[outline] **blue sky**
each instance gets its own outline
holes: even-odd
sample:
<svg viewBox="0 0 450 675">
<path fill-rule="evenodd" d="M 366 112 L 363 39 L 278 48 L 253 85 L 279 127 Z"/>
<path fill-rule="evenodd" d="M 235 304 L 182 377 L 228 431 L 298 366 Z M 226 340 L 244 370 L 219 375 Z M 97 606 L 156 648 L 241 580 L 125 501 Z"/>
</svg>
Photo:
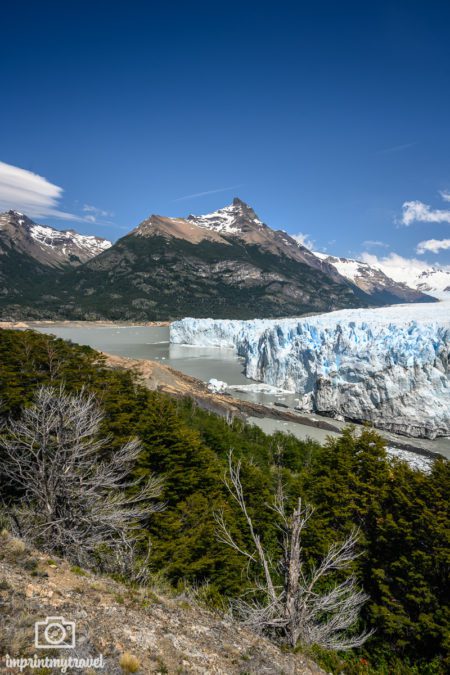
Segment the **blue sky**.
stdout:
<svg viewBox="0 0 450 675">
<path fill-rule="evenodd" d="M 450 3 L 441 1 L 361 2 L 170 2 L 47 2 L 8 3 L 2 10 L 0 140 L 0 206 L 27 209 L 38 221 L 116 239 L 151 213 L 181 215 L 211 211 L 229 203 L 235 194 L 252 205 L 264 221 L 273 227 L 308 235 L 317 248 L 345 256 L 368 251 L 381 257 L 395 252 L 405 257 L 450 265 L 450 74 Z"/>
</svg>

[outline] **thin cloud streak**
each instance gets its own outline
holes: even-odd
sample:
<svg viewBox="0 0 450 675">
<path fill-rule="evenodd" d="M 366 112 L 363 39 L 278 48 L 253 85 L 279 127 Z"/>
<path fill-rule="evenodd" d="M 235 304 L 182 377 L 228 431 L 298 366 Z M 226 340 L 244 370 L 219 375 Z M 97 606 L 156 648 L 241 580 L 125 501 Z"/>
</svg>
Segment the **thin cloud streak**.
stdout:
<svg viewBox="0 0 450 675">
<path fill-rule="evenodd" d="M 381 155 L 394 153 L 402 151 L 408 149 L 417 145 L 417 142 L 410 142 L 412 143 L 407 143 L 394 146 L 384 149 L 377 151 L 377 153 L 375 154 Z"/>
<path fill-rule="evenodd" d="M 371 248 L 375 247 L 388 248 L 390 247 L 390 244 L 377 240 L 367 240 L 363 242 L 363 246 L 365 246 Z"/>
<path fill-rule="evenodd" d="M 238 185 L 207 191 L 196 193 L 178 198 L 173 200 L 175 202 L 191 199 L 208 195 L 213 194 L 229 191 L 237 188 L 242 187 L 243 183 Z"/>
<path fill-rule="evenodd" d="M 84 204 L 83 209 L 84 212 L 92 214 L 96 217 L 113 217 L 114 213 L 96 207 L 92 205 L 86 204 Z"/>
</svg>

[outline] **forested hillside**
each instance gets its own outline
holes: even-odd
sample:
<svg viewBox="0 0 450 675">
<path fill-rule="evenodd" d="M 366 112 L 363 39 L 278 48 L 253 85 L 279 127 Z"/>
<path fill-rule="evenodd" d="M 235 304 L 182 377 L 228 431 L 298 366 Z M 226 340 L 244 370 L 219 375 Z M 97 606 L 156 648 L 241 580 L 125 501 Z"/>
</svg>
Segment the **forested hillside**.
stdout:
<svg viewBox="0 0 450 675">
<path fill-rule="evenodd" d="M 358 438 L 350 427 L 338 440 L 329 440 L 324 446 L 281 434 L 270 436 L 239 421 L 228 422 L 195 406 L 190 399 L 176 399 L 145 389 L 130 372 L 108 368 L 99 354 L 87 347 L 80 347 L 39 333 L 0 330 L 0 391 L 2 419 L 19 417 L 23 406 L 29 406 L 39 385 L 63 385 L 70 394 L 83 387 L 94 394 L 104 413 L 100 435 L 109 438 L 103 456 L 112 456 L 134 435 L 142 440 L 142 450 L 132 472 L 134 476 L 162 475 L 164 508 L 142 524 L 137 537 L 143 548 L 150 535 L 152 547 L 148 563 L 150 575 L 163 575 L 172 586 L 201 585 L 205 602 L 226 609 L 229 599 L 241 596 L 252 586 L 253 569 L 241 555 L 218 541 L 215 515 L 222 510 L 227 525 L 242 548 L 251 545 L 243 514 L 228 492 L 223 481 L 229 450 L 242 461 L 241 480 L 252 521 L 268 553 L 276 552 L 279 533 L 276 512 L 267 508 L 282 480 L 289 505 L 294 505 L 299 497 L 316 508 L 302 539 L 304 561 L 310 565 L 325 554 L 330 543 L 344 539 L 356 525 L 360 530 L 360 555 L 353 565 L 358 581 L 370 598 L 363 608 L 360 627 L 376 630 L 362 648 L 343 653 L 313 650 L 314 655 L 330 672 L 363 673 L 444 673 L 450 668 L 448 633 L 450 615 L 446 590 L 449 568 L 448 496 L 450 492 L 450 464 L 438 458 L 429 475 L 415 471 L 400 461 L 387 459 L 382 439 L 369 428 Z M 2 478 L 1 497 L 7 508 L 19 498 L 21 493 Z"/>
</svg>

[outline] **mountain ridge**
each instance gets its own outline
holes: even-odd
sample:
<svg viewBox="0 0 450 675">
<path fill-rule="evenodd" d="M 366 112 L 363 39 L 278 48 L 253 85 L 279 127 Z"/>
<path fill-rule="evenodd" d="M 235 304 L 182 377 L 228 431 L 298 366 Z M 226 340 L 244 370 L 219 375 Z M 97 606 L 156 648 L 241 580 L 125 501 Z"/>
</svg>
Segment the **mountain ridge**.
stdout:
<svg viewBox="0 0 450 675">
<path fill-rule="evenodd" d="M 68 295 L 75 289 L 78 301 L 70 301 L 73 306 L 83 306 L 92 318 L 100 318 L 98 307 L 102 304 L 102 317 L 107 311 L 107 318 L 173 319 L 189 314 L 203 316 L 221 316 L 225 318 L 250 318 L 258 315 L 277 316 L 317 311 L 328 311 L 339 307 L 369 305 L 370 298 L 337 274 L 334 269 L 316 258 L 308 249 L 300 246 L 284 232 L 273 230 L 260 221 L 251 207 L 236 198 L 231 205 L 205 216 L 190 216 L 186 218 L 171 218 L 154 214 L 140 223 L 135 229 L 120 239 L 109 249 L 72 272 L 61 281 Z"/>
<path fill-rule="evenodd" d="M 20 280 L 11 284 L 12 289 L 0 298 L 3 319 L 61 318 L 65 319 L 154 320 L 173 320 L 188 315 L 202 317 L 243 319 L 291 316 L 355 307 L 376 306 L 402 302 L 432 301 L 429 297 L 390 280 L 376 288 L 359 284 L 341 273 L 331 261 L 311 251 L 282 230 L 274 230 L 261 221 L 253 209 L 237 197 L 231 204 L 208 214 L 174 218 L 153 214 L 112 245 L 104 240 L 97 241 L 100 250 L 83 262 L 78 258 L 71 266 L 42 256 L 43 239 L 48 236 L 45 227 L 27 223 L 28 230 L 34 225 L 39 255 L 23 246 L 22 268 L 32 270 L 26 285 Z M 63 233 L 50 228 L 56 242 Z"/>
<path fill-rule="evenodd" d="M 17 251 L 25 253 L 45 265 L 52 267 L 62 267 L 66 265 L 79 265 L 105 250 L 112 245 L 110 241 L 93 235 L 81 235 L 72 229 L 64 230 L 58 230 L 47 225 L 39 225 L 21 212 L 11 210 L 0 214 L 0 245 L 4 249 L 13 247 Z"/>
<path fill-rule="evenodd" d="M 390 277 L 381 269 L 360 260 L 334 256 L 319 252 L 314 252 L 315 255 L 327 262 L 335 268 L 340 275 L 346 278 L 373 297 L 386 296 L 390 294 L 396 297 L 398 302 L 419 302 L 427 301 L 420 289 L 414 289 L 410 287 L 404 282 L 396 281 Z"/>
</svg>

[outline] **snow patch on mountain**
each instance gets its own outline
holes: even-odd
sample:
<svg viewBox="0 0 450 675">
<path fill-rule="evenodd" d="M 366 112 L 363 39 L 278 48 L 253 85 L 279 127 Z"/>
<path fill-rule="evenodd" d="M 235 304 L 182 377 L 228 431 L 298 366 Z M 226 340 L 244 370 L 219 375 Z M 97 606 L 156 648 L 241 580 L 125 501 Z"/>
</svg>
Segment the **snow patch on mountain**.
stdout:
<svg viewBox="0 0 450 675">
<path fill-rule="evenodd" d="M 42 264 L 52 267 L 59 267 L 69 265 L 77 265 L 91 259 L 111 247 L 112 242 L 96 236 L 80 234 L 73 230 L 65 230 L 61 231 L 49 226 L 35 223 L 29 217 L 17 211 L 11 210 L 0 214 L 0 236 L 3 246 L 7 250 L 13 247 L 15 251 L 29 256 Z"/>
<path fill-rule="evenodd" d="M 406 284 L 411 288 L 430 294 L 446 292 L 450 292 L 450 269 L 448 266 L 444 267 L 432 266 L 421 260 L 415 259 L 407 259 L 397 254 L 392 253 L 388 256 L 381 258 L 369 253 L 363 253 L 362 258 L 364 263 L 369 265 L 373 268 L 378 269 L 395 281 Z"/>
<path fill-rule="evenodd" d="M 340 258 L 315 251 L 314 250 L 314 255 L 322 260 L 326 260 L 335 267 L 340 274 L 346 278 L 354 282 L 360 277 L 364 275 L 370 276 L 374 276 L 374 270 L 366 263 L 352 259 Z"/>
<path fill-rule="evenodd" d="M 41 245 L 61 252 L 64 255 L 69 255 L 77 252 L 77 250 L 85 252 L 89 258 L 94 256 L 111 247 L 112 243 L 110 241 L 91 235 L 81 235 L 72 230 L 62 231 L 56 230 L 48 226 L 33 224 L 30 228 L 30 234 L 33 239 Z"/>
<path fill-rule="evenodd" d="M 356 285 L 362 290 L 376 297 L 379 296 L 382 300 L 386 300 L 390 295 L 393 302 L 409 302 L 428 301 L 429 292 L 431 288 L 423 289 L 418 285 L 409 285 L 399 278 L 397 280 L 392 274 L 391 276 L 379 266 L 371 264 L 365 261 L 332 256 L 321 252 L 313 252 L 316 257 L 330 265 L 343 277 L 347 279 Z"/>
<path fill-rule="evenodd" d="M 256 226 L 264 226 L 250 207 L 240 200 L 236 198 L 231 205 L 205 215 L 189 215 L 187 219 L 202 228 L 213 230 L 219 233 L 228 234 L 236 234 L 241 232 L 241 228 L 239 222 L 244 217 L 249 224 Z"/>
<path fill-rule="evenodd" d="M 450 435 L 450 303 L 400 305 L 379 309 L 342 310 L 316 316 L 293 319 L 244 321 L 195 319 L 189 318 L 171 324 L 170 342 L 204 346 L 233 347 L 244 360 L 246 377 L 274 386 L 299 393 L 305 410 L 357 421 L 367 420 L 380 428 L 411 436 L 431 438 Z"/>
</svg>

